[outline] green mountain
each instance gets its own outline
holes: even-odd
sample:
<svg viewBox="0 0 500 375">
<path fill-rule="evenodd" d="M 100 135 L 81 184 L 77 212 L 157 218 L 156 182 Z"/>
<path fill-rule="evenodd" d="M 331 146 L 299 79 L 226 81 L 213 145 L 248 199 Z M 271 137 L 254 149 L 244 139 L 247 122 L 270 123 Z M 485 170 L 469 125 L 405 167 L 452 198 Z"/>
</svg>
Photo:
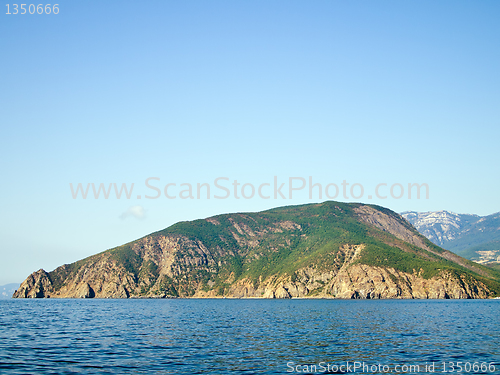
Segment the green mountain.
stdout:
<svg viewBox="0 0 500 375">
<path fill-rule="evenodd" d="M 64 265 L 51 272 L 40 270 L 30 275 L 13 295 L 17 298 L 70 297 L 126 298 L 131 297 L 191 297 L 280 298 L 303 297 L 338 298 L 486 298 L 500 294 L 500 273 L 462 258 L 433 244 L 398 214 L 382 207 L 355 203 L 348 204 L 329 201 L 321 204 L 282 207 L 262 212 L 226 214 L 188 222 L 181 222 L 132 242 L 103 252 L 71 264 Z"/>
</svg>

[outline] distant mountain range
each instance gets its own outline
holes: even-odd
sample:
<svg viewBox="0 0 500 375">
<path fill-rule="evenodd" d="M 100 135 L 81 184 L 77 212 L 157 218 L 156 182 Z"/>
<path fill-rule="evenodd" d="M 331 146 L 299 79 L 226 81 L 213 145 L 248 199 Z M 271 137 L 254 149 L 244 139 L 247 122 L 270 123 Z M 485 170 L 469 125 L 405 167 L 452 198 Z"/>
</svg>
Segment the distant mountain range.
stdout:
<svg viewBox="0 0 500 375">
<path fill-rule="evenodd" d="M 442 247 L 468 259 L 484 264 L 500 264 L 500 212 L 486 216 L 482 216 L 467 214 L 458 214 L 447 211 L 423 212 L 405 211 L 401 215 L 407 220 L 421 233 L 434 243 Z"/>
<path fill-rule="evenodd" d="M 0 299 L 5 299 L 12 298 L 12 296 L 16 290 L 17 289 L 18 289 L 20 284 L 16 283 L 10 283 L 12 284 L 8 284 L 1 286 L 0 287 Z"/>
<path fill-rule="evenodd" d="M 282 207 L 262 212 L 225 214 L 187 222 L 181 222 L 137 240 L 47 272 L 42 269 L 33 273 L 21 284 L 14 297 L 19 298 L 188 298 L 290 298 L 301 297 L 324 298 L 487 298 L 500 294 L 500 272 L 458 256 L 433 244 L 398 214 L 380 206 L 328 201 L 321 204 Z"/>
</svg>

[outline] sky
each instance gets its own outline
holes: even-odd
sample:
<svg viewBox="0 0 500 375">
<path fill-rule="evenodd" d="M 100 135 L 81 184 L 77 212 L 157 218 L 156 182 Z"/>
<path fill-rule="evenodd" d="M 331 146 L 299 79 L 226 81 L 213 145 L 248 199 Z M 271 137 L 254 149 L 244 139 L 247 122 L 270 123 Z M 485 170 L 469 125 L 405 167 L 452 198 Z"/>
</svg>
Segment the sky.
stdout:
<svg viewBox="0 0 500 375">
<path fill-rule="evenodd" d="M 320 202 L 328 200 L 377 204 L 399 212 L 444 210 L 485 215 L 500 211 L 499 185 L 500 91 L 500 1 L 193 1 L 76 1 L 60 0 L 59 14 L 7 14 L 6 4 L 0 17 L 0 285 L 20 281 L 41 267 L 47 271 L 128 242 L 181 221 L 197 219 L 230 212 L 259 211 L 279 206 Z M 135 184 L 129 199 L 111 192 L 106 200 L 102 193 L 96 199 L 91 187 L 86 199 L 74 193 L 79 184 L 109 187 Z M 415 192 L 408 198 L 408 183 L 422 184 L 420 200 Z M 208 184 L 211 192 L 207 200 L 205 185 L 197 197 L 197 184 Z"/>
</svg>

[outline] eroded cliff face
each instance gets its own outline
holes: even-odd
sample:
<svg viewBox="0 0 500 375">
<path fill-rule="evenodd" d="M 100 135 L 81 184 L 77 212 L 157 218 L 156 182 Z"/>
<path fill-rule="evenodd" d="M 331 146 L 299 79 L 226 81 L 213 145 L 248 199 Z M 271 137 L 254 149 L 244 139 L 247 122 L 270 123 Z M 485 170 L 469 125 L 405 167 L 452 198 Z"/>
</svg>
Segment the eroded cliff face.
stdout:
<svg viewBox="0 0 500 375">
<path fill-rule="evenodd" d="M 48 274 L 42 268 L 29 276 L 20 286 L 13 295 L 13 298 L 42 298 L 47 297 L 49 292 L 52 288 L 52 283 Z"/>
<path fill-rule="evenodd" d="M 92 257 L 81 267 L 71 270 L 69 265 L 61 266 L 52 272 L 52 277 L 42 269 L 29 276 L 14 294 L 14 298 L 110 298 L 116 298 L 170 296 L 162 287 L 162 283 L 167 279 L 182 277 L 183 270 L 192 266 L 210 263 L 203 256 L 203 247 L 182 237 L 172 238 L 162 236 L 155 239 L 147 237 L 135 244 L 131 250 L 143 262 L 138 276 L 131 272 L 110 253 L 103 253 Z M 178 253 L 182 247 L 192 256 L 180 258 Z M 159 275 L 154 274 L 156 270 L 159 270 Z"/>
<path fill-rule="evenodd" d="M 156 278 L 144 271 L 141 277 L 135 278 L 123 268 L 106 257 L 89 262 L 59 287 L 51 280 L 50 275 L 42 269 L 34 273 L 24 281 L 14 295 L 15 298 L 137 298 L 145 297 L 154 298 L 182 297 L 205 298 L 324 298 L 357 299 L 404 298 L 408 299 L 469 298 L 488 298 L 491 292 L 486 285 L 476 280 L 445 271 L 427 280 L 417 271 L 411 274 L 402 272 L 392 268 L 384 268 L 365 265 L 356 262 L 366 247 L 362 245 L 344 245 L 336 254 L 342 261 L 338 266 L 326 271 L 313 267 L 301 268 L 292 275 L 278 275 L 256 280 L 245 278 L 235 281 L 232 273 L 226 281 L 227 288 L 214 289 L 195 280 L 189 280 L 183 272 L 186 268 L 213 265 L 215 261 L 207 257 L 203 247 L 184 238 L 161 238 L 156 243 L 147 238 L 143 243 L 143 257 L 158 266 L 160 276 Z M 180 279 L 185 287 L 174 295 L 162 285 L 166 279 Z M 186 259 L 175 257 L 181 245 L 190 249 L 191 257 Z"/>
<path fill-rule="evenodd" d="M 303 274 L 307 274 L 307 278 L 292 282 L 289 278 L 272 278 L 263 282 L 256 287 L 250 280 L 241 280 L 230 289 L 229 297 L 237 298 L 327 298 L 350 299 L 467 299 L 488 298 L 490 291 L 483 283 L 475 281 L 470 282 L 448 273 L 426 280 L 417 274 L 410 274 L 397 271 L 393 269 L 385 269 L 357 264 L 335 275 L 311 272 L 311 270 L 304 270 Z M 200 291 L 194 297 L 218 297 L 214 291 L 206 292 Z"/>
<path fill-rule="evenodd" d="M 448 271 L 429 279 L 423 278 L 421 274 L 416 273 L 410 274 L 398 271 L 394 269 L 369 266 L 361 264 L 355 262 L 365 247 L 361 246 L 345 246 L 341 251 L 345 252 L 346 260 L 339 269 L 326 272 L 321 272 L 314 268 L 301 269 L 297 272 L 295 277 L 283 276 L 260 280 L 258 284 L 246 279 L 240 280 L 229 289 L 229 296 L 237 298 L 327 298 L 352 299 L 465 299 L 487 298 L 492 293 L 484 283 L 455 275 Z M 217 297 L 215 291 L 206 292 L 200 291 L 195 297 Z"/>
<path fill-rule="evenodd" d="M 425 242 L 425 239 L 418 233 L 411 229 L 411 225 L 400 216 L 395 213 L 389 214 L 385 212 L 377 210 L 370 206 L 362 205 L 353 209 L 358 215 L 360 220 L 381 230 L 389 233 L 401 240 L 431 252 L 431 250 Z"/>
</svg>

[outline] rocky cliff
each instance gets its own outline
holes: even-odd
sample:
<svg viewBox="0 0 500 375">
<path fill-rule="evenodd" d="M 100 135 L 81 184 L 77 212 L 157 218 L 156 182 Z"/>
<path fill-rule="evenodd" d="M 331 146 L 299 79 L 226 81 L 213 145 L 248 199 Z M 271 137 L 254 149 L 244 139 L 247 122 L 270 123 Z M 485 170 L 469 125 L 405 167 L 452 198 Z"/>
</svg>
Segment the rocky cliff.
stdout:
<svg viewBox="0 0 500 375">
<path fill-rule="evenodd" d="M 153 298 L 176 297 L 291 298 L 486 298 L 496 295 L 500 289 L 497 271 L 482 267 L 435 246 L 396 213 L 378 206 L 326 202 L 322 204 L 285 207 L 258 213 L 245 213 L 222 215 L 196 221 L 179 223 L 130 243 L 95 255 L 72 264 L 64 265 L 49 273 L 39 270 L 28 277 L 14 294 L 14 298 L 113 298 L 148 297 Z"/>
</svg>

